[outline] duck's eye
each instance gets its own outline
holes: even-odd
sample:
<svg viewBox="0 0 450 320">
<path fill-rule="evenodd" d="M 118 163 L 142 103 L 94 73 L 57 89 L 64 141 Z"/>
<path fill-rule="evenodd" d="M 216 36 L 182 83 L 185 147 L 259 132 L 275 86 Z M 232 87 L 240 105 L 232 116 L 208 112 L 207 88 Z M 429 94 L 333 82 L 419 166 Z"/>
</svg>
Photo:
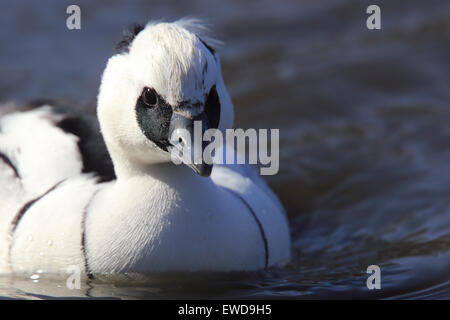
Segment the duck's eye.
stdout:
<svg viewBox="0 0 450 320">
<path fill-rule="evenodd" d="M 150 107 L 154 107 L 158 102 L 158 97 L 154 89 L 148 88 L 144 88 L 144 89 L 141 96 L 142 98 L 142 100 L 146 106 Z"/>
</svg>

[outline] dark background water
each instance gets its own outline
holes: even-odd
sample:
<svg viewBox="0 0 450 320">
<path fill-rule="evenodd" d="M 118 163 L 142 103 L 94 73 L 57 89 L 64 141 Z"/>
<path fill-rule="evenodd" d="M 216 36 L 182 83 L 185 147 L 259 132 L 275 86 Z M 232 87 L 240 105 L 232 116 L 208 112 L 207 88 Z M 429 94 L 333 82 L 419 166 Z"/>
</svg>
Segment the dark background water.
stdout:
<svg viewBox="0 0 450 320">
<path fill-rule="evenodd" d="M 23 100 L 41 97 L 65 98 L 80 104 L 94 104 L 102 71 L 123 28 L 133 22 L 145 22 L 151 19 L 175 19 L 188 15 L 205 19 L 225 44 L 221 50 L 224 77 L 235 105 L 236 127 L 280 128 L 280 173 L 267 179 L 281 199 L 290 217 L 293 246 L 293 259 L 285 266 L 258 273 L 171 275 L 131 275 L 98 279 L 84 286 L 82 291 L 68 291 L 61 279 L 21 279 L 0 277 L 0 297 L 39 298 L 74 295 L 125 298 L 182 298 L 191 297 L 224 298 L 268 297 L 313 298 L 450 298 L 450 1 L 426 1 L 297 0 L 287 1 L 133 1 L 74 1 L 2 1 L 0 8 L 0 101 Z M 82 11 L 82 30 L 70 31 L 65 28 L 66 9 L 69 4 L 78 4 Z M 366 9 L 371 3 L 381 6 L 381 30 L 368 30 Z M 373 263 L 381 267 L 381 290 L 368 290 L 366 268 Z"/>
</svg>

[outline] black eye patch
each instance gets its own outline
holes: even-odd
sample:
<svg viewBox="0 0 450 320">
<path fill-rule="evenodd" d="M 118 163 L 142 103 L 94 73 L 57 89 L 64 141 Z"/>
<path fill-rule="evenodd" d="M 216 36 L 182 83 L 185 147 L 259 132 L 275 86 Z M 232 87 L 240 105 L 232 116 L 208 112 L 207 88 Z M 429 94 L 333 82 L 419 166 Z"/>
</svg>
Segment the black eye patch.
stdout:
<svg viewBox="0 0 450 320">
<path fill-rule="evenodd" d="M 156 104 L 149 107 L 148 102 L 148 88 L 144 88 L 143 92 L 138 99 L 136 105 L 136 115 L 139 126 L 145 136 L 157 145 L 160 149 L 167 151 L 167 147 L 169 146 L 169 133 L 170 121 L 173 113 L 172 108 L 162 97 L 156 94 L 157 98 Z"/>
<path fill-rule="evenodd" d="M 169 137 L 170 122 L 172 118 L 173 110 L 171 106 L 153 89 L 146 87 L 143 90 L 136 103 L 136 115 L 138 124 L 141 130 L 147 138 L 156 144 L 160 148 L 165 151 L 168 151 L 166 147 L 170 146 Z M 204 109 L 209 121 L 211 128 L 217 129 L 220 121 L 220 114 L 221 108 L 218 94 L 214 85 L 206 98 Z"/>
<path fill-rule="evenodd" d="M 205 105 L 205 112 L 207 116 L 210 123 L 211 128 L 217 129 L 219 125 L 220 119 L 220 115 L 221 109 L 219 97 L 216 90 L 216 85 L 214 85 L 211 89 L 206 100 Z"/>
</svg>

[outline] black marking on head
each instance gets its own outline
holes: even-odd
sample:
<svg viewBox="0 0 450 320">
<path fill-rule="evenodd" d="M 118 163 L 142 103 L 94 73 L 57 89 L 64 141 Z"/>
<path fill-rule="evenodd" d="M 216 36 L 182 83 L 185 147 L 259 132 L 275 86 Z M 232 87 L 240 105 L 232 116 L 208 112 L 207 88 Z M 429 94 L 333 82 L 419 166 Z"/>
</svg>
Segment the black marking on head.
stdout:
<svg viewBox="0 0 450 320">
<path fill-rule="evenodd" d="M 139 24 L 132 24 L 134 25 L 130 26 L 128 30 L 126 30 L 120 42 L 116 45 L 115 50 L 116 48 L 116 53 L 122 54 L 123 53 L 128 53 L 129 51 L 130 46 L 132 42 L 139 32 L 140 32 L 145 28 L 143 25 Z"/>
<path fill-rule="evenodd" d="M 99 177 L 99 182 L 104 182 L 116 179 L 112 161 L 108 152 L 104 141 L 101 135 L 100 136 L 97 123 L 91 122 L 86 118 L 80 115 L 71 115 L 64 118 L 56 124 L 59 128 L 78 137 L 78 146 L 82 159 L 83 164 L 82 171 L 84 173 L 93 173 Z"/>
<path fill-rule="evenodd" d="M 13 171 L 16 178 L 20 178 L 20 176 L 17 169 L 11 161 L 5 154 L 0 152 L 0 160 L 3 160 L 4 163 L 10 167 Z"/>
<path fill-rule="evenodd" d="M 170 123 L 173 111 L 171 106 L 159 95 L 157 94 L 158 98 L 157 104 L 152 107 L 148 107 L 144 102 L 142 93 L 136 102 L 136 117 L 140 128 L 146 137 L 153 142 L 160 148 L 166 152 L 169 145 L 169 133 Z"/>
<path fill-rule="evenodd" d="M 207 116 L 210 123 L 211 128 L 213 128 L 217 129 L 219 125 L 220 119 L 220 115 L 221 109 L 219 97 L 216 89 L 216 85 L 214 85 L 211 89 L 205 103 L 205 112 Z"/>
<path fill-rule="evenodd" d="M 204 45 L 213 56 L 215 59 L 215 50 L 204 41 L 200 38 L 199 37 L 200 42 Z"/>
</svg>

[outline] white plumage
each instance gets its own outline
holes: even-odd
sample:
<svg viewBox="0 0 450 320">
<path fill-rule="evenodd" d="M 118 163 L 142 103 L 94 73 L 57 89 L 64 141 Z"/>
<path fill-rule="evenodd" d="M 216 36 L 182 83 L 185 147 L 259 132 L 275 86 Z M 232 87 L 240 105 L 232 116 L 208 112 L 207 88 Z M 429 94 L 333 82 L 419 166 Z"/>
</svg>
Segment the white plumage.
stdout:
<svg viewBox="0 0 450 320">
<path fill-rule="evenodd" d="M 47 105 L 25 111 L 4 108 L 0 120 L 0 266 L 0 272 L 42 272 L 59 273 L 74 265 L 89 273 L 175 271 L 224 271 L 257 270 L 286 260 L 290 253 L 290 239 L 287 219 L 278 200 L 262 179 L 247 166 L 214 165 L 211 177 L 201 177 L 186 166 L 171 163 L 169 153 L 161 145 L 165 140 L 156 141 L 147 131 L 149 124 L 163 124 L 164 113 L 156 120 L 144 113 L 143 119 L 136 111 L 143 89 L 148 87 L 157 92 L 159 99 L 172 108 L 171 114 L 192 119 L 205 112 L 205 100 L 216 88 L 220 113 L 219 130 L 231 129 L 233 121 L 233 107 L 221 75 L 219 57 L 210 46 L 212 41 L 199 32 L 205 29 L 196 21 L 182 20 L 174 23 L 151 23 L 128 39 L 128 48 L 111 57 L 105 70 L 99 92 L 97 112 L 102 134 L 113 163 L 116 179 L 101 179 L 95 169 L 89 171 L 85 162 L 88 155 L 101 171 L 108 166 L 108 156 L 98 163 L 102 143 L 85 150 L 81 144 L 92 137 L 81 137 L 76 130 L 60 124 L 71 115 Z"/>
</svg>

